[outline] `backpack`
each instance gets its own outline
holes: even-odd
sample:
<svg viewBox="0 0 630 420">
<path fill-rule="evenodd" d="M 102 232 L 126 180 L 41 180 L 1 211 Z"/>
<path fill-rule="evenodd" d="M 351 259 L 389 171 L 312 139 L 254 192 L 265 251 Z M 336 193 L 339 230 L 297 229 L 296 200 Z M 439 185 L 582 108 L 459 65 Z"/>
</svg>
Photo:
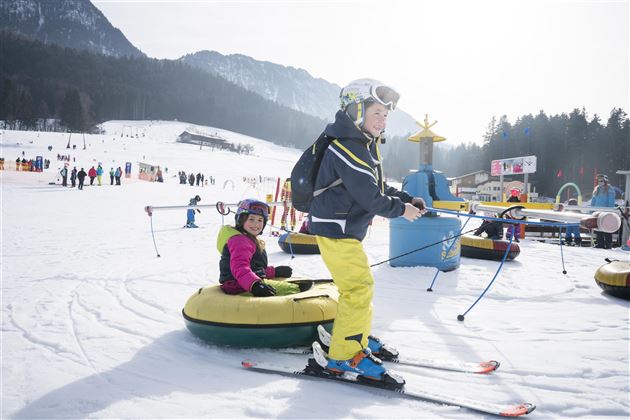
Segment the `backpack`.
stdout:
<svg viewBox="0 0 630 420">
<path fill-rule="evenodd" d="M 341 184 L 341 179 L 336 180 L 330 185 L 315 192 L 315 184 L 318 172 L 325 152 L 329 145 L 335 138 L 322 134 L 309 148 L 305 150 L 295 165 L 291 173 L 291 195 L 293 207 L 299 211 L 308 213 L 314 197 L 320 194 L 329 188 Z"/>
</svg>

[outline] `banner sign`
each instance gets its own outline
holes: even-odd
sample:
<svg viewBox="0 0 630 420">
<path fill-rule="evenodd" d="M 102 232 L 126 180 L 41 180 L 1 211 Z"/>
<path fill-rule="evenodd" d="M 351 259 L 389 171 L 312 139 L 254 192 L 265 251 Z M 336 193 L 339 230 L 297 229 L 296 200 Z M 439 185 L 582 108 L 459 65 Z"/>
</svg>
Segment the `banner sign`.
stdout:
<svg viewBox="0 0 630 420">
<path fill-rule="evenodd" d="M 536 172 L 536 164 L 537 160 L 536 156 L 526 156 L 524 157 L 519 157 L 507 159 L 495 160 L 491 161 L 491 176 L 510 175 L 527 174 Z"/>
</svg>

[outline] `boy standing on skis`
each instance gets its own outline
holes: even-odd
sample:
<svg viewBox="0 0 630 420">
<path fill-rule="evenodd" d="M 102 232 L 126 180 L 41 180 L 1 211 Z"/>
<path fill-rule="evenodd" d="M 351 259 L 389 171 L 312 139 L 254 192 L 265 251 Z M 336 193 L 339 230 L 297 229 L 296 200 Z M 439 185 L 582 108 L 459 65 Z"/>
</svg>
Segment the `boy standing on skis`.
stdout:
<svg viewBox="0 0 630 420">
<path fill-rule="evenodd" d="M 373 277 L 361 242 L 366 235 L 368 227 L 375 215 L 391 218 L 403 217 L 412 222 L 424 213 L 424 201 L 387 185 L 384 180 L 379 148 L 389 112 L 395 109 L 399 96 L 395 90 L 372 79 L 361 79 L 352 82 L 340 91 L 341 109 L 337 112 L 334 123 L 328 125 L 322 135 L 333 139 L 324 154 L 315 183 L 316 194 L 310 207 L 309 221 L 311 233 L 317 235 L 317 242 L 323 259 L 340 293 L 339 302 L 330 345 L 326 370 L 339 374 L 349 371 L 372 380 L 390 382 L 402 385 L 404 381 L 392 377 L 382 365 L 377 356 L 395 356 L 398 352 L 387 347 L 370 335 L 372 314 Z"/>
<path fill-rule="evenodd" d="M 185 227 L 188 228 L 198 228 L 198 227 L 195 223 L 195 210 L 199 213 L 200 213 L 200 209 L 193 209 L 189 208 L 188 210 L 187 208 L 187 221 Z M 196 206 L 201 200 L 200 196 L 196 195 L 195 197 L 191 198 L 189 202 L 189 206 Z"/>
</svg>

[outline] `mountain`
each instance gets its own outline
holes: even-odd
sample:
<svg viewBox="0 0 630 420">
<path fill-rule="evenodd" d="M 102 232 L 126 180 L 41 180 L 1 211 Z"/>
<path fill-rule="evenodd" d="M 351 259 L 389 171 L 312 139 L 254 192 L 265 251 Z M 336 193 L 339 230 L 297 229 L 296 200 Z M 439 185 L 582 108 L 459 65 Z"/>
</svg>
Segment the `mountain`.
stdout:
<svg viewBox="0 0 630 420">
<path fill-rule="evenodd" d="M 339 94 L 341 87 L 320 78 L 314 78 L 306 70 L 298 69 L 264 61 L 259 61 L 241 54 L 223 55 L 215 51 L 201 51 L 196 53 L 183 56 L 179 60 L 190 65 L 226 79 L 241 87 L 256 93 L 268 99 L 288 107 L 323 119 L 330 122 L 339 106 Z M 387 132 L 391 135 L 404 135 L 418 130 L 413 117 L 399 109 L 390 115 Z"/>
<path fill-rule="evenodd" d="M 178 61 L 150 59 L 145 57 L 113 57 L 46 44 L 14 33 L 0 31 L 2 62 L 0 69 L 0 120 L 21 122 L 28 127 L 33 127 L 35 119 L 50 118 L 61 118 L 65 126 L 82 132 L 95 123 L 113 119 L 148 120 L 175 120 L 221 128 L 264 139 L 280 144 L 306 148 L 320 132 L 325 123 L 320 119 L 273 102 L 228 81 Z"/>
<path fill-rule="evenodd" d="M 0 29 L 18 33 L 41 41 L 47 44 L 55 44 L 65 47 L 81 50 L 87 50 L 94 53 L 118 57 L 127 56 L 141 57 L 145 55 L 128 41 L 121 31 L 113 27 L 104 15 L 88 0 L 1 0 L 0 5 Z"/>
</svg>

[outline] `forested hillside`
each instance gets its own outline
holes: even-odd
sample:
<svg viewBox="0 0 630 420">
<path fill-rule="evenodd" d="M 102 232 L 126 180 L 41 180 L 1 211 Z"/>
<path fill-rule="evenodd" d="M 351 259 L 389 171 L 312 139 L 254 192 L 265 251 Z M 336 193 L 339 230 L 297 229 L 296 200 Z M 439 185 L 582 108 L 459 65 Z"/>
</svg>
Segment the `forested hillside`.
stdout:
<svg viewBox="0 0 630 420">
<path fill-rule="evenodd" d="M 325 125 L 324 121 L 277 104 L 222 79 L 177 61 L 132 57 L 117 58 L 48 45 L 7 32 L 1 32 L 0 37 L 0 53 L 3 63 L 0 67 L 0 120 L 19 121 L 24 128 L 32 126 L 37 118 L 61 118 L 69 128 L 80 131 L 87 130 L 96 123 L 113 119 L 144 119 L 179 120 L 222 128 L 272 141 L 279 144 L 306 147 L 318 134 Z"/>
<path fill-rule="evenodd" d="M 625 110 L 614 108 L 604 121 L 599 115 L 589 116 L 585 109 L 575 109 L 569 113 L 549 116 L 542 110 L 535 116 L 530 114 L 521 116 L 513 124 L 505 117 L 490 122 L 482 144 L 464 144 L 451 148 L 447 143 L 436 143 L 434 150 L 434 169 L 445 172 L 448 177 L 458 176 L 480 170 L 490 170 L 491 160 L 532 155 L 537 156 L 537 172 L 529 178 L 540 194 L 553 197 L 561 186 L 567 182 L 575 182 L 587 196 L 593 189 L 595 173 L 607 173 L 614 185 L 620 185 L 622 178 L 614 174 L 618 170 L 630 170 L 630 124 Z M 400 178 L 407 175 L 409 168 L 418 168 L 419 156 L 418 145 L 397 137 L 386 152 L 387 161 L 386 172 L 391 177 Z"/>
</svg>

